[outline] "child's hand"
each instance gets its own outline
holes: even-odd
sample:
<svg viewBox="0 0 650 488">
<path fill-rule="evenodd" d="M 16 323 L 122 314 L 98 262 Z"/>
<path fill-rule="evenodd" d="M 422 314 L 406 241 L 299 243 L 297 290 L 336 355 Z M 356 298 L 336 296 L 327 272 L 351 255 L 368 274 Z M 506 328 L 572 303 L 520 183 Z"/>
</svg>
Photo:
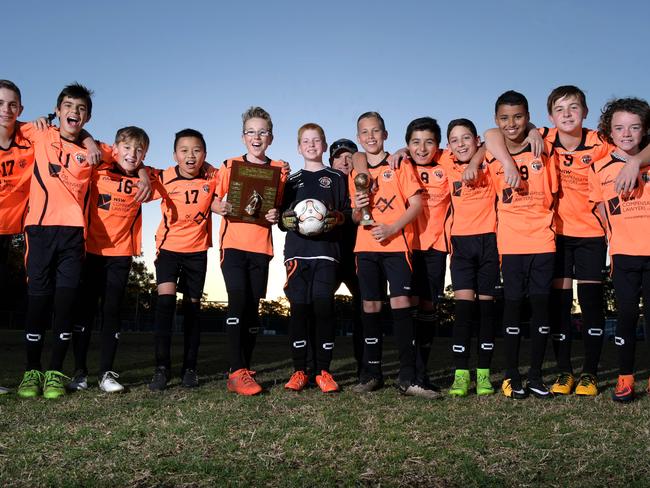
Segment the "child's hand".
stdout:
<svg viewBox="0 0 650 488">
<path fill-rule="evenodd" d="M 279 220 L 279 213 L 278 209 L 274 208 L 273 208 L 269 210 L 265 216 L 266 220 L 272 224 L 277 224 Z"/>
<path fill-rule="evenodd" d="M 232 210 L 232 203 L 231 205 L 228 201 L 222 200 L 219 203 L 218 201 L 216 213 L 220 215 L 225 216 L 231 212 Z"/>
<path fill-rule="evenodd" d="M 615 180 L 615 192 L 623 194 L 629 194 L 638 184 L 640 164 L 630 158 L 620 171 Z"/>
<path fill-rule="evenodd" d="M 135 195 L 135 200 L 140 203 L 148 202 L 151 199 L 153 191 L 149 178 L 141 179 L 136 183 L 137 191 Z"/>
<path fill-rule="evenodd" d="M 287 173 L 291 173 L 291 169 L 290 165 L 287 161 L 281 160 L 280 160 L 282 163 L 283 164 L 282 169 L 284 171 Z"/>
<path fill-rule="evenodd" d="M 530 131 L 529 132 L 526 141 L 530 144 L 531 150 L 536 158 L 540 157 L 544 149 L 544 140 L 539 132 L 535 129 Z"/>
<path fill-rule="evenodd" d="M 478 181 L 479 175 L 479 165 L 472 162 L 467 164 L 467 165 L 463 173 L 462 178 L 463 183 L 470 186 L 474 185 Z"/>
<path fill-rule="evenodd" d="M 287 210 L 282 213 L 282 226 L 286 229 L 290 231 L 296 231 L 297 227 L 297 217 L 295 211 L 291 210 Z"/>
<path fill-rule="evenodd" d="M 99 147 L 95 141 L 91 138 L 86 138 L 83 142 L 87 152 L 88 159 L 89 165 L 95 165 L 99 164 L 102 160 L 102 153 Z"/>
<path fill-rule="evenodd" d="M 51 124 L 50 123 L 50 119 L 46 116 L 42 116 L 31 122 L 38 131 L 43 131 L 47 129 Z"/>
<path fill-rule="evenodd" d="M 324 220 L 324 225 L 323 232 L 328 232 L 337 226 L 342 224 L 345 220 L 344 215 L 339 211 L 333 210 L 328 212 Z"/>
<path fill-rule="evenodd" d="M 371 232 L 373 237 L 379 242 L 383 242 L 392 236 L 396 231 L 391 225 L 383 224 L 373 224 Z"/>
<path fill-rule="evenodd" d="M 504 173 L 504 180 L 507 185 L 513 188 L 518 188 L 521 183 L 521 176 L 517 167 L 513 164 L 509 164 L 507 165 L 503 165 Z"/>
<path fill-rule="evenodd" d="M 405 148 L 401 148 L 394 153 L 390 154 L 387 159 L 387 163 L 388 162 L 391 169 L 395 170 L 399 168 L 402 160 L 408 156 L 408 150 Z"/>
<path fill-rule="evenodd" d="M 369 205 L 370 203 L 370 198 L 368 193 L 366 192 L 361 192 L 357 191 L 356 193 L 355 191 L 355 208 L 361 208 Z"/>
</svg>

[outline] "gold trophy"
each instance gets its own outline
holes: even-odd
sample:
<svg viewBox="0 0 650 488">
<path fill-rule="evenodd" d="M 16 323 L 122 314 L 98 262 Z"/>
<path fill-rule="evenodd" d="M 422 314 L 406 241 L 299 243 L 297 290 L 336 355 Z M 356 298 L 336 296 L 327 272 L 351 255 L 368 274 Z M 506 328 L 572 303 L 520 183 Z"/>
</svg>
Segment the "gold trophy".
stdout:
<svg viewBox="0 0 650 488">
<path fill-rule="evenodd" d="M 360 173 L 354 177 L 354 181 L 355 189 L 360 192 L 368 194 L 370 186 L 370 178 L 368 174 L 364 173 Z M 361 219 L 359 225 L 365 226 L 375 224 L 371 214 L 369 206 L 365 206 L 358 209 L 361 213 Z"/>
<path fill-rule="evenodd" d="M 254 189 L 244 210 L 245 213 L 250 216 L 254 216 L 258 212 L 262 205 L 263 197 Z"/>
</svg>

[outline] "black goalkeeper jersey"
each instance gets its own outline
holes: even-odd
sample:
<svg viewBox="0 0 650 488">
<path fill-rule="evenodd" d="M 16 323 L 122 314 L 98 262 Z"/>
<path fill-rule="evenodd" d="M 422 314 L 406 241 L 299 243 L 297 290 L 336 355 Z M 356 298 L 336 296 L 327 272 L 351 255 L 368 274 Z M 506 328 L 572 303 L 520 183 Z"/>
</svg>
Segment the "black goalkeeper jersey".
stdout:
<svg viewBox="0 0 650 488">
<path fill-rule="evenodd" d="M 347 222 L 351 217 L 351 209 L 348 188 L 347 177 L 341 172 L 327 167 L 318 171 L 313 172 L 302 169 L 289 176 L 284 191 L 281 212 L 294 207 L 296 203 L 308 198 L 320 199 L 329 209 L 343 212 Z M 340 252 L 339 243 L 342 238 L 342 229 L 347 226 L 338 226 L 329 232 L 313 236 L 304 236 L 295 231 L 287 231 L 284 250 L 285 261 L 292 259 L 325 259 L 340 262 Z M 285 230 L 280 224 L 280 229 Z"/>
</svg>

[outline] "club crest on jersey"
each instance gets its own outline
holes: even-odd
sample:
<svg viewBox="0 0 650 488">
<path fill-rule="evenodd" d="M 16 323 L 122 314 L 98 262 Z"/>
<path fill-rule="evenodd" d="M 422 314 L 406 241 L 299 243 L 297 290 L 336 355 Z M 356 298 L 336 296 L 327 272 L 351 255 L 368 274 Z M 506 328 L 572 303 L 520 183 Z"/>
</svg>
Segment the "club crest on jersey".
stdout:
<svg viewBox="0 0 650 488">
<path fill-rule="evenodd" d="M 536 160 L 531 163 L 531 167 L 534 172 L 539 173 L 543 168 L 543 164 L 541 161 L 537 160 Z"/>
<path fill-rule="evenodd" d="M 209 193 L 209 185 L 204 185 L 203 184 L 202 189 L 205 193 Z"/>
<path fill-rule="evenodd" d="M 591 156 L 589 155 L 583 155 L 581 159 L 582 163 L 586 165 L 591 164 L 592 160 Z"/>
<path fill-rule="evenodd" d="M 438 180 L 442 180 L 444 176 L 444 172 L 443 171 L 439 169 L 439 170 L 434 171 L 434 175 Z"/>
<path fill-rule="evenodd" d="M 27 163 L 26 160 L 22 159 L 20 161 L 19 159 L 18 165 L 20 168 L 24 168 L 25 167 Z"/>
<path fill-rule="evenodd" d="M 332 179 L 326 176 L 324 176 L 319 179 L 319 185 L 323 188 L 330 188 L 332 183 Z"/>
<path fill-rule="evenodd" d="M 393 177 L 394 174 L 393 171 L 388 169 L 389 170 L 385 170 L 382 174 L 382 177 L 384 181 L 390 181 Z"/>
<path fill-rule="evenodd" d="M 650 174 L 646 173 L 643 173 L 641 176 L 642 181 L 645 183 L 646 183 L 650 182 Z"/>
<path fill-rule="evenodd" d="M 98 209 L 105 210 L 110 210 L 110 206 L 111 200 L 112 198 L 110 194 L 99 194 L 98 196 L 97 205 Z"/>
<path fill-rule="evenodd" d="M 81 153 L 77 153 L 74 155 L 74 159 L 80 164 L 81 164 L 85 163 L 86 159 L 86 158 L 85 154 Z"/>
</svg>

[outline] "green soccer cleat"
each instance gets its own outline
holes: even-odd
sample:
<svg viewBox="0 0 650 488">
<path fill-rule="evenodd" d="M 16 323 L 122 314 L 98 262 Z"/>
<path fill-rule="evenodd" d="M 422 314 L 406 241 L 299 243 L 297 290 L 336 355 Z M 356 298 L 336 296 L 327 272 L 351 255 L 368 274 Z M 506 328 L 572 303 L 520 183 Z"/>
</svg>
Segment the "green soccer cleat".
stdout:
<svg viewBox="0 0 650 488">
<path fill-rule="evenodd" d="M 43 374 L 37 370 L 29 370 L 24 373 L 23 378 L 17 390 L 17 395 L 22 398 L 34 398 L 40 396 L 42 392 L 43 378 Z"/>
<path fill-rule="evenodd" d="M 455 377 L 454 382 L 451 387 L 448 393 L 451 396 L 460 397 L 464 397 L 468 395 L 469 388 L 470 384 L 470 374 L 469 370 L 456 369 L 455 373 Z"/>
<path fill-rule="evenodd" d="M 43 397 L 47 399 L 56 399 L 66 394 L 66 388 L 65 390 L 66 382 L 71 379 L 59 371 L 49 370 L 45 372 L 44 378 Z"/>
<path fill-rule="evenodd" d="M 483 396 L 495 394 L 495 390 L 490 380 L 490 370 L 487 368 L 478 368 L 476 371 L 476 391 L 478 396 Z"/>
</svg>

